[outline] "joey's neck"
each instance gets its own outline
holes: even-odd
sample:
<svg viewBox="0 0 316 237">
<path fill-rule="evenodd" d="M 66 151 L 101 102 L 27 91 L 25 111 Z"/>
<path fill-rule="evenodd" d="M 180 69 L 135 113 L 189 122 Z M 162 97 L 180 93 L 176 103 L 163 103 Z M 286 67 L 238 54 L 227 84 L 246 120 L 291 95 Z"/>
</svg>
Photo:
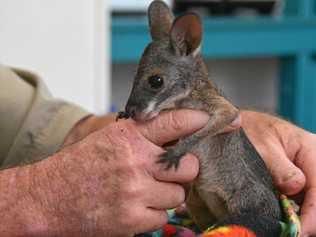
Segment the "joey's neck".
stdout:
<svg viewBox="0 0 316 237">
<path fill-rule="evenodd" d="M 210 79 L 206 77 L 207 78 L 196 78 L 194 84 L 192 92 L 192 93 L 196 94 L 195 93 L 200 95 L 204 97 L 208 97 L 216 95 L 219 95 L 219 91 Z"/>
<path fill-rule="evenodd" d="M 212 83 L 210 83 L 208 69 L 206 65 L 203 60 L 203 58 L 199 55 L 198 55 L 194 64 L 194 66 L 192 78 L 194 84 L 192 88 L 201 89 L 203 88 L 201 87 L 210 87 Z"/>
<path fill-rule="evenodd" d="M 215 95 L 219 94 L 218 91 L 213 83 L 209 78 L 208 68 L 207 67 L 201 55 L 197 55 L 194 61 L 194 63 L 192 63 L 190 77 L 189 75 L 192 84 L 191 85 L 191 96 L 196 95 L 194 96 L 197 100 L 197 97 L 201 98 L 201 99 Z"/>
</svg>

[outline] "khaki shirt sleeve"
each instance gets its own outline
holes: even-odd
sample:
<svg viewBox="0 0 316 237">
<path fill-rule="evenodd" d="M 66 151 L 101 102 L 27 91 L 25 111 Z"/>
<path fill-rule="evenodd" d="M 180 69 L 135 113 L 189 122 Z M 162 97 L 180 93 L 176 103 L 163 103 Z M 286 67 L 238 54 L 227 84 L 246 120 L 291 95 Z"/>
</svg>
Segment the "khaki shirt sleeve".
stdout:
<svg viewBox="0 0 316 237">
<path fill-rule="evenodd" d="M 49 92 L 40 78 L 34 74 L 26 71 L 10 68 L 0 65 L 0 168 L 9 167 L 36 162 L 56 152 L 61 146 L 66 136 L 74 125 L 80 120 L 90 114 L 76 105 L 60 100 L 54 99 Z"/>
</svg>

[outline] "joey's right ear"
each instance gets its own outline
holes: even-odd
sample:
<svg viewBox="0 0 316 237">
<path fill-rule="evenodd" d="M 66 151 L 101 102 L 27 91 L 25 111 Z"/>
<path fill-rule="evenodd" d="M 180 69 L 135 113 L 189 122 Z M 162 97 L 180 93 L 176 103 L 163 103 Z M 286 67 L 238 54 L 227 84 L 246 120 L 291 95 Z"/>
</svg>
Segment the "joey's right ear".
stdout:
<svg viewBox="0 0 316 237">
<path fill-rule="evenodd" d="M 165 38 L 169 36 L 169 34 L 172 24 L 174 18 L 172 13 L 166 3 L 165 3 L 161 0 L 154 0 L 149 7 L 148 12 L 149 24 L 151 35 L 153 40 L 157 40 Z"/>
<path fill-rule="evenodd" d="M 175 54 L 181 56 L 186 56 L 191 55 L 196 56 L 199 52 L 202 39 L 202 24 L 199 16 L 193 13 L 189 13 L 179 17 L 174 21 L 170 34 L 170 38 L 171 44 Z"/>
</svg>

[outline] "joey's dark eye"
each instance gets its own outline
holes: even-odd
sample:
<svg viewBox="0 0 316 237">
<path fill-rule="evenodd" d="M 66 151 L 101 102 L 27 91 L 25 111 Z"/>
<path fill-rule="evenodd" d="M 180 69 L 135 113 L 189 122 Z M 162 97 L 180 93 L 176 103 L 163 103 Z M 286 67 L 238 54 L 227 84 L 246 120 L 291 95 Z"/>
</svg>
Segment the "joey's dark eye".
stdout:
<svg viewBox="0 0 316 237">
<path fill-rule="evenodd" d="M 148 79 L 148 82 L 151 88 L 154 89 L 158 89 L 162 87 L 164 82 L 162 77 L 158 75 L 152 75 L 154 76 L 150 76 Z"/>
</svg>

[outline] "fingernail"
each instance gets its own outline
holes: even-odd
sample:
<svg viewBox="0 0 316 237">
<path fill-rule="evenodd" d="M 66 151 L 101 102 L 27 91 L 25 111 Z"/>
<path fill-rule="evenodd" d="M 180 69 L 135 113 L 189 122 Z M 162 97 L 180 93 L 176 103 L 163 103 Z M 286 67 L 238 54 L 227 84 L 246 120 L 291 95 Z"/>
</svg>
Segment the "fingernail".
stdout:
<svg viewBox="0 0 316 237">
<path fill-rule="evenodd" d="M 239 114 L 238 116 L 231 124 L 231 126 L 236 127 L 240 127 L 241 125 L 242 119 L 241 121 L 241 117 Z"/>
<path fill-rule="evenodd" d="M 286 174 L 288 175 L 283 176 L 281 181 L 284 183 L 286 183 L 293 180 L 296 175 L 297 177 L 298 173 L 295 171 L 291 171 L 293 172 Z"/>
<path fill-rule="evenodd" d="M 303 174 L 299 172 L 294 171 L 284 176 L 279 180 L 278 185 L 283 192 L 288 195 L 292 195 L 296 194 L 302 190 L 304 188 L 306 180 L 304 175 Z"/>
</svg>

